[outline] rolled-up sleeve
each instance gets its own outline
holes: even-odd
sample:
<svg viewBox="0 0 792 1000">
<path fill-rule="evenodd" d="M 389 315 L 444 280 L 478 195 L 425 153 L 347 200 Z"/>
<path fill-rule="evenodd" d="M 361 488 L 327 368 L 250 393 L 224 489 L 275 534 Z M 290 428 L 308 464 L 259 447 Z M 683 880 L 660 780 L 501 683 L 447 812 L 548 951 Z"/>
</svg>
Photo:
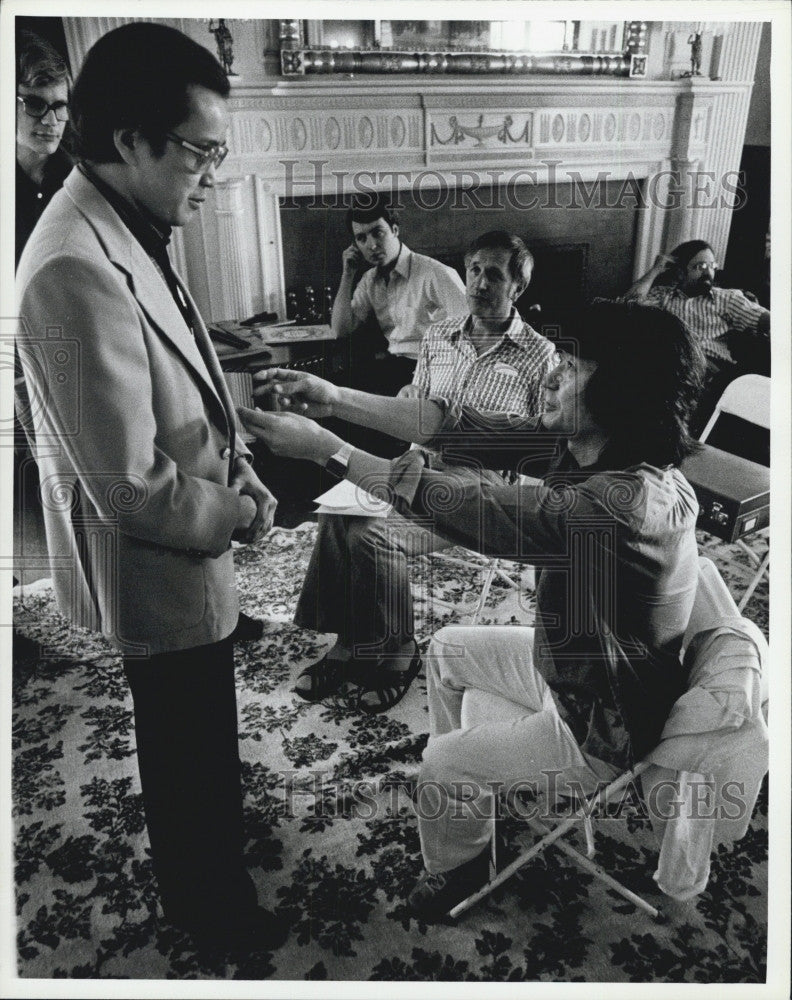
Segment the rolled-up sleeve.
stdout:
<svg viewBox="0 0 792 1000">
<path fill-rule="evenodd" d="M 740 290 L 732 289 L 726 302 L 726 317 L 732 328 L 739 331 L 756 331 L 760 319 L 766 311 L 762 306 L 749 300 Z"/>
</svg>

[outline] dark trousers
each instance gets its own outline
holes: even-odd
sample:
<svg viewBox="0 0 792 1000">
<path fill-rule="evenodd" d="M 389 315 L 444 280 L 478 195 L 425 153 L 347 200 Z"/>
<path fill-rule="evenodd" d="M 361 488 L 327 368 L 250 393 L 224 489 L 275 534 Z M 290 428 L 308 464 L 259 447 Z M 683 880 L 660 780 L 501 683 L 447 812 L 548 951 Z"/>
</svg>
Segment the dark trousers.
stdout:
<svg viewBox="0 0 792 1000">
<path fill-rule="evenodd" d="M 148 833 L 164 913 L 171 922 L 186 927 L 209 928 L 244 918 L 256 905 L 256 890 L 243 862 L 243 815 L 232 641 L 228 639 L 202 647 L 155 655 L 145 659 L 125 658 L 124 666 L 133 696 L 139 768 Z"/>
<path fill-rule="evenodd" d="M 354 388 L 367 392 L 385 396 L 396 396 L 401 388 L 411 383 L 417 362 L 411 358 L 393 355 L 383 350 L 375 355 L 363 354 L 353 362 L 350 374 L 350 385 Z M 366 428 L 349 425 L 340 433 L 343 437 L 355 446 L 376 455 L 387 458 L 392 458 L 404 452 L 410 444 L 385 434 Z"/>
</svg>

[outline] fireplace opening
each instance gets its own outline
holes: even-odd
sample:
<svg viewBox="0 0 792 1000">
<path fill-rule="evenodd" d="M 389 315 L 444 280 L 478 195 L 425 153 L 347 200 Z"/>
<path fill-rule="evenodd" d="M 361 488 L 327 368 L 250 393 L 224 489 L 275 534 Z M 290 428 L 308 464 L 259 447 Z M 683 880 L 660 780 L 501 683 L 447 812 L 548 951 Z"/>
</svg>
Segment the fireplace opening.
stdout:
<svg viewBox="0 0 792 1000">
<path fill-rule="evenodd" d="M 432 256 L 457 269 L 464 279 L 464 251 L 475 236 L 492 229 L 504 229 L 521 237 L 534 254 L 535 264 L 531 284 L 517 303 L 520 313 L 530 319 L 540 309 L 583 304 L 594 296 L 618 296 L 631 284 L 638 215 L 636 196 L 626 197 L 623 183 L 599 181 L 581 199 L 571 184 L 533 187 L 518 198 L 521 204 L 534 203 L 532 208 L 519 208 L 492 190 L 479 192 L 480 203 L 495 207 L 429 209 L 410 191 L 397 192 L 400 235 L 412 250 Z M 348 200 L 325 195 L 320 198 L 293 198 L 281 205 L 282 243 L 286 292 L 293 300 L 304 301 L 307 285 L 319 311 L 331 304 L 341 277 L 341 254 L 351 241 L 343 220 Z"/>
</svg>

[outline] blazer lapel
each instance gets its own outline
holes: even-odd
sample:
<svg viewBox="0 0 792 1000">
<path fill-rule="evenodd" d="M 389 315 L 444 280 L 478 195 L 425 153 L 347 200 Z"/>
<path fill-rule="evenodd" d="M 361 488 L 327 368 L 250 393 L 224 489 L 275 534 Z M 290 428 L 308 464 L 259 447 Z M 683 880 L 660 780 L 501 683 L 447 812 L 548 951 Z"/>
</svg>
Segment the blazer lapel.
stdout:
<svg viewBox="0 0 792 1000">
<path fill-rule="evenodd" d="M 193 317 L 194 336 L 193 341 L 200 354 L 212 382 L 213 387 L 223 406 L 229 428 L 230 442 L 233 452 L 236 423 L 236 411 L 228 389 L 227 383 L 205 324 L 187 287 L 178 273 L 174 270 L 175 277 Z"/>
<path fill-rule="evenodd" d="M 152 324 L 182 357 L 194 374 L 212 394 L 228 421 L 228 396 L 222 374 L 218 380 L 215 372 L 210 372 L 206 359 L 206 352 L 200 350 L 180 311 L 158 269 L 100 192 L 76 168 L 63 184 L 66 191 L 94 229 L 112 263 L 127 275 L 131 291 Z M 214 358 L 216 370 L 220 372 L 207 332 L 193 301 L 180 280 L 180 284 L 196 320 L 195 326 L 202 331 L 202 339 L 209 343 L 209 352 Z"/>
</svg>

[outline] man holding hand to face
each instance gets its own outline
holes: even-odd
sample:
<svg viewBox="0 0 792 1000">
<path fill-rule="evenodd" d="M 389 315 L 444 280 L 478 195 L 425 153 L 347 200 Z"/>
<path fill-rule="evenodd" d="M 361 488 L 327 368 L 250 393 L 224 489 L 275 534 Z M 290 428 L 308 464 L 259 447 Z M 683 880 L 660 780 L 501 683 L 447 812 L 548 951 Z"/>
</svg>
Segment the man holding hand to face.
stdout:
<svg viewBox="0 0 792 1000">
<path fill-rule="evenodd" d="M 354 377 L 360 388 L 392 396 L 411 380 L 423 335 L 431 323 L 465 313 L 465 288 L 455 270 L 434 259 L 412 251 L 402 242 L 397 217 L 381 194 L 356 198 L 346 215 L 346 226 L 354 242 L 342 253 L 343 273 L 332 311 L 331 324 L 337 336 L 349 336 L 371 317 L 375 318 L 387 343 L 387 350 L 375 352 L 373 360 L 366 358 L 366 370 Z M 355 280 L 361 270 L 365 271 L 355 286 Z"/>
<path fill-rule="evenodd" d="M 711 246 L 704 240 L 691 240 L 679 245 L 668 255 L 660 254 L 652 267 L 630 287 L 622 298 L 655 306 L 679 318 L 699 345 L 707 363 L 704 388 L 692 426 L 696 434 L 701 431 L 726 386 L 740 375 L 752 372 L 769 373 L 770 359 L 770 312 L 739 289 L 721 288 L 716 284 L 718 265 Z"/>
</svg>

